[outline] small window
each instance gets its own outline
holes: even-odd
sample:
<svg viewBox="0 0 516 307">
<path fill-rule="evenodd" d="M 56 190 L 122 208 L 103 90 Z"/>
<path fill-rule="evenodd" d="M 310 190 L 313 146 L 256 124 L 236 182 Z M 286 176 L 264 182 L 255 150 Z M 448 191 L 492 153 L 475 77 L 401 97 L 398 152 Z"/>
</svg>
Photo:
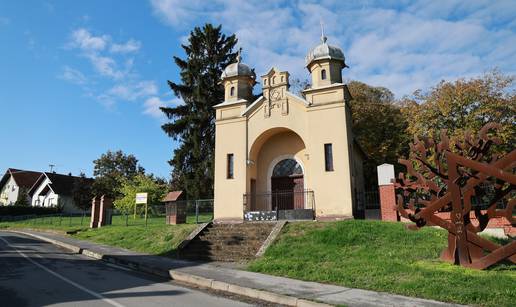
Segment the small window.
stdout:
<svg viewBox="0 0 516 307">
<path fill-rule="evenodd" d="M 267 85 L 267 79 L 264 79 L 264 85 Z"/>
<path fill-rule="evenodd" d="M 231 87 L 230 90 L 230 96 L 234 96 L 235 88 L 236 87 Z"/>
<path fill-rule="evenodd" d="M 326 80 L 327 76 L 326 75 L 326 70 L 324 69 L 322 70 L 321 71 L 321 78 L 322 80 Z"/>
<path fill-rule="evenodd" d="M 333 162 L 332 145 L 331 143 L 327 144 L 324 144 L 325 160 L 325 170 L 328 171 L 332 171 L 334 170 L 333 166 Z"/>
<path fill-rule="evenodd" d="M 233 179 L 234 177 L 234 155 L 232 154 L 227 154 L 227 179 Z"/>
<path fill-rule="evenodd" d="M 275 75 L 272 79 L 272 84 L 276 84 L 276 78 Z"/>
</svg>

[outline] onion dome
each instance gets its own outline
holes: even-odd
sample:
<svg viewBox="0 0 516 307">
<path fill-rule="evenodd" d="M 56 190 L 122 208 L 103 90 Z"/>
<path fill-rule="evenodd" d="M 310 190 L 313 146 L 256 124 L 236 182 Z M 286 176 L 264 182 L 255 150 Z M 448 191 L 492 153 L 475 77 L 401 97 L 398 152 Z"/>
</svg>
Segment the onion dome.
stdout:
<svg viewBox="0 0 516 307">
<path fill-rule="evenodd" d="M 340 61 L 344 63 L 344 67 L 348 67 L 345 63 L 345 59 L 343 51 L 338 47 L 327 44 L 327 39 L 323 34 L 321 38 L 322 43 L 318 45 L 312 49 L 310 51 L 305 58 L 305 62 L 307 67 L 314 61 L 324 59 L 332 60 L 336 60 Z"/>
<path fill-rule="evenodd" d="M 221 79 L 238 76 L 246 76 L 250 77 L 255 80 L 256 76 L 256 75 L 254 71 L 247 65 L 243 63 L 241 63 L 241 57 L 240 53 L 241 51 L 239 50 L 237 58 L 237 62 L 229 65 L 225 68 L 221 75 Z"/>
</svg>

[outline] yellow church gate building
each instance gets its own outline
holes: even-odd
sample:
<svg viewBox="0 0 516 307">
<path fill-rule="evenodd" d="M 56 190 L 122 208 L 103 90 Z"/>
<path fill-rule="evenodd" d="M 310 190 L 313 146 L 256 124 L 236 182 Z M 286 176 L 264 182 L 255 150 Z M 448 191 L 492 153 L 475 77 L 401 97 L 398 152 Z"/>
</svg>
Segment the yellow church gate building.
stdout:
<svg viewBox="0 0 516 307">
<path fill-rule="evenodd" d="M 306 219 L 338 219 L 352 217 L 355 210 L 361 209 L 356 196 L 363 192 L 362 153 L 353 139 L 349 92 L 342 80 L 342 69 L 346 67 L 344 55 L 340 48 L 329 45 L 323 35 L 322 43 L 311 50 L 306 57 L 306 67 L 311 75 L 311 86 L 303 91 L 301 97 L 289 92 L 289 73 L 273 67 L 261 77 L 262 95 L 253 100 L 253 88 L 257 82 L 255 72 L 238 58 L 237 62 L 229 65 L 221 75 L 221 82 L 225 89 L 225 101 L 215 106 L 216 116 L 215 172 L 214 193 L 214 218 L 216 222 L 239 222 L 245 220 Z"/>
</svg>

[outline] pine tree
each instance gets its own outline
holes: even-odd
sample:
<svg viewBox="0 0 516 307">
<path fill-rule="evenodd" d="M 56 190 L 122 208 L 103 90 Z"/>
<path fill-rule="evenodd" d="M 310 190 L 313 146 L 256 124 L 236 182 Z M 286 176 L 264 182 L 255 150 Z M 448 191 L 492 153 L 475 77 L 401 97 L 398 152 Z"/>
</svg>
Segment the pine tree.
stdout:
<svg viewBox="0 0 516 307">
<path fill-rule="evenodd" d="M 213 184 L 215 137 L 215 113 L 213 106 L 223 101 L 225 92 L 220 84 L 220 75 L 225 67 L 236 60 L 237 53 L 233 51 L 237 42 L 236 35 L 225 36 L 221 30 L 221 26 L 215 27 L 209 23 L 201 27 L 197 27 L 191 32 L 187 45 L 181 45 L 187 55 L 185 59 L 174 56 L 174 60 L 180 71 L 181 83 L 167 82 L 174 93 L 183 100 L 184 104 L 174 107 L 162 107 L 161 109 L 166 115 L 170 121 L 161 127 L 172 139 L 180 141 L 180 146 L 174 150 L 173 158 L 168 162 L 173 168 L 173 185 L 186 191 L 187 195 L 190 199 L 209 198 L 213 197 Z"/>
</svg>

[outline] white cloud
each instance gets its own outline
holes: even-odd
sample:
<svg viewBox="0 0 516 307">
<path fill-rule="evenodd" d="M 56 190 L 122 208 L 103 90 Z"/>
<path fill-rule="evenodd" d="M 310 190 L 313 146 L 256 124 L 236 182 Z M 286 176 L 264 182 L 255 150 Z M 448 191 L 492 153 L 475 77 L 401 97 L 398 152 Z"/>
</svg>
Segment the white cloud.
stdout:
<svg viewBox="0 0 516 307">
<path fill-rule="evenodd" d="M 121 44 L 117 44 L 115 43 L 111 45 L 110 51 L 113 53 L 132 53 L 138 51 L 141 47 L 141 42 L 138 41 L 133 39 L 129 39 L 126 43 Z"/>
<path fill-rule="evenodd" d="M 83 85 L 87 83 L 87 79 L 83 73 L 76 69 L 72 68 L 68 66 L 64 66 L 62 71 L 60 75 L 58 77 L 62 79 L 78 85 Z"/>
<path fill-rule="evenodd" d="M 115 43 L 111 35 L 103 34 L 95 35 L 82 27 L 72 32 L 70 39 L 66 46 L 69 49 L 79 51 L 78 56 L 89 61 L 93 72 L 87 77 L 81 72 L 66 65 L 59 78 L 81 85 L 86 95 L 100 101 L 106 108 L 114 108 L 118 102 L 124 101 L 129 102 L 141 102 L 145 109 L 145 114 L 155 117 L 157 112 L 151 108 L 156 108 L 158 98 L 159 105 L 166 105 L 175 101 L 159 101 L 159 90 L 155 80 L 143 80 L 134 69 L 134 54 L 138 52 L 142 46 L 141 42 L 132 38 L 122 43 Z M 89 78 L 93 81 L 85 86 Z M 101 77 L 102 82 L 94 82 Z"/>
<path fill-rule="evenodd" d="M 115 43 L 110 35 L 103 34 L 101 35 L 95 35 L 85 28 L 79 28 L 72 32 L 70 41 L 68 42 L 67 47 L 72 49 L 76 49 L 80 51 L 79 55 L 88 59 L 96 72 L 101 76 L 110 78 L 116 80 L 129 77 L 131 73 L 133 65 L 133 58 L 129 58 L 123 57 L 124 54 L 135 53 L 139 51 L 142 45 L 141 42 L 131 38 L 124 43 Z"/>
<path fill-rule="evenodd" d="M 108 95 L 114 98 L 123 100 L 128 101 L 134 101 L 146 97 L 158 94 L 158 88 L 155 82 L 149 80 L 145 80 L 134 83 L 120 84 L 116 85 L 107 91 Z"/>
<path fill-rule="evenodd" d="M 71 46 L 79 48 L 85 51 L 97 51 L 105 49 L 106 45 L 109 43 L 110 39 L 109 35 L 94 36 L 87 30 L 83 28 L 80 28 L 72 32 L 72 39 Z"/>
<path fill-rule="evenodd" d="M 273 65 L 290 72 L 293 78 L 306 78 L 307 74 L 304 64 L 304 57 L 312 47 L 319 43 L 320 30 L 319 21 L 324 20 L 328 43 L 341 47 L 346 55 L 346 60 L 350 68 L 343 71 L 344 77 L 359 80 L 373 85 L 389 87 L 398 97 L 408 94 L 419 88 L 429 88 L 441 80 L 478 75 L 493 67 L 499 67 L 506 73 L 516 73 L 516 6 L 509 1 L 448 1 L 444 4 L 440 2 L 414 1 L 407 4 L 389 1 L 375 1 L 361 2 L 329 0 L 317 3 L 302 3 L 225 0 L 204 1 L 196 0 L 185 1 L 177 0 L 150 0 L 155 14 L 163 22 L 187 33 L 194 25 L 206 22 L 223 25 L 224 31 L 236 34 L 244 51 L 244 61 L 256 68 L 257 73 L 265 72 Z"/>
<path fill-rule="evenodd" d="M 119 69 L 117 62 L 113 58 L 105 56 L 101 56 L 95 53 L 91 53 L 86 55 L 86 56 L 90 61 L 94 68 L 100 75 L 111 78 L 117 80 L 121 79 L 127 76 L 130 71 L 131 67 L 127 67 L 125 70 Z"/>
<path fill-rule="evenodd" d="M 172 106 L 176 106 L 185 103 L 179 98 L 175 98 L 167 101 L 163 100 L 160 97 L 154 96 L 147 99 L 144 103 L 144 109 L 143 113 L 150 116 L 163 121 L 165 120 L 165 114 L 161 111 L 160 107 Z"/>
</svg>

